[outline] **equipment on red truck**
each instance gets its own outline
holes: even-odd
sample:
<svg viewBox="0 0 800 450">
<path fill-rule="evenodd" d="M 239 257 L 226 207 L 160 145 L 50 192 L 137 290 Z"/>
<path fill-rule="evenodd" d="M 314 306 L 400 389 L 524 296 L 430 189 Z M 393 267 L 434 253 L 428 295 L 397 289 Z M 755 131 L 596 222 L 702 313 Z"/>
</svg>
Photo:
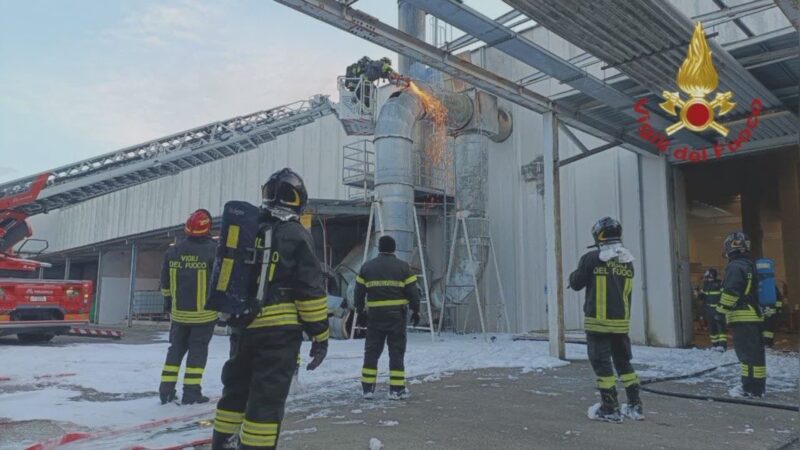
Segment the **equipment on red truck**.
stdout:
<svg viewBox="0 0 800 450">
<path fill-rule="evenodd" d="M 0 199 L 0 336 L 16 334 L 21 341 L 30 342 L 39 342 L 48 341 L 56 335 L 69 333 L 73 326 L 87 324 L 92 303 L 93 285 L 91 281 L 45 280 L 30 278 L 40 269 L 50 267 L 50 264 L 21 257 L 27 243 L 37 241 L 30 238 L 32 231 L 26 220 L 28 214 L 14 208 L 35 201 L 39 193 L 46 184 L 49 174 L 42 174 L 35 178 L 26 190 Z M 30 253 L 36 257 L 47 248 L 46 244 L 41 250 Z M 15 250 L 15 246 L 24 240 L 26 241 Z"/>
</svg>

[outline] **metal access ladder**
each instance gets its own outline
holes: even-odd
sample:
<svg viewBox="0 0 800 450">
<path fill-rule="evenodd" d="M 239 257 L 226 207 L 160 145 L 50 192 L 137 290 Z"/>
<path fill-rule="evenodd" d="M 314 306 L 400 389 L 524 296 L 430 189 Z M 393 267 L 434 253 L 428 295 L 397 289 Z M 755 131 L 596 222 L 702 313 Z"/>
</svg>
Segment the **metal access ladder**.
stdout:
<svg viewBox="0 0 800 450">
<path fill-rule="evenodd" d="M 469 211 L 461 211 L 456 213 L 456 219 L 454 225 L 445 281 L 445 291 L 443 296 L 441 312 L 438 327 L 439 333 L 441 333 L 444 321 L 444 317 L 447 306 L 447 287 L 467 287 L 451 285 L 450 282 L 455 255 L 455 251 L 459 236 L 459 232 L 463 233 L 463 238 L 471 268 L 472 286 L 480 321 L 481 331 L 485 341 L 488 341 L 480 294 L 479 283 L 474 268 L 477 267 L 477 262 L 474 258 L 466 221 L 469 216 Z M 510 332 L 511 330 L 506 304 L 505 296 L 494 247 L 493 239 L 489 236 L 489 247 L 494 267 L 499 290 L 500 302 L 496 304 L 497 310 L 496 316 L 499 322 L 501 318 L 505 321 L 506 332 Z"/>
<path fill-rule="evenodd" d="M 51 170 L 45 185 L 35 200 L 14 208 L 30 216 L 82 202 L 95 197 L 170 175 L 221 159 L 252 150 L 263 144 L 333 112 L 333 105 L 326 96 L 317 95 L 311 98 L 247 115 L 213 123 Z M 0 185 L 0 204 L 6 199 L 30 191 L 40 174 Z"/>
<path fill-rule="evenodd" d="M 430 291 L 427 276 L 427 271 L 422 242 L 417 211 L 414 205 L 413 210 L 415 226 L 415 236 L 417 247 L 419 251 L 421 274 L 417 274 L 417 278 L 422 280 L 422 294 L 420 297 L 420 306 L 425 306 L 425 311 L 428 327 L 417 327 L 409 326 L 410 329 L 427 330 L 430 334 L 432 342 L 435 338 L 435 332 L 433 322 L 432 309 L 430 299 Z M 370 246 L 373 220 L 377 221 L 380 235 L 384 235 L 382 207 L 380 201 L 376 201 L 371 204 L 367 234 L 365 241 L 364 255 L 362 259 L 362 265 L 367 262 Z M 350 340 L 354 338 L 356 330 L 365 330 L 365 328 L 357 326 L 358 314 L 356 311 L 354 314 L 350 336 Z"/>
</svg>

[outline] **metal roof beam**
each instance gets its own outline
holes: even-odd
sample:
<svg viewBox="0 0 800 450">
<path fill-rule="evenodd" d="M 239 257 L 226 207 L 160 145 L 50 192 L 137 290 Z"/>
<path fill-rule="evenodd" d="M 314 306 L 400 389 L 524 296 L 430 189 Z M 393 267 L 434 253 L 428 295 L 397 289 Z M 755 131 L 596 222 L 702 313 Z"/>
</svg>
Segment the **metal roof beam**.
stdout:
<svg viewBox="0 0 800 450">
<path fill-rule="evenodd" d="M 787 134 L 787 135 L 747 142 L 740 147 L 735 153 L 731 153 L 726 150 L 722 155 L 722 159 L 731 158 L 761 151 L 778 149 L 784 147 L 794 146 L 796 149 L 800 140 L 800 135 L 796 134 Z M 671 164 L 681 164 L 691 162 L 687 160 L 679 160 L 670 155 L 668 159 Z M 716 160 L 713 150 L 709 150 L 708 157 L 710 161 Z"/>
<path fill-rule="evenodd" d="M 579 149 L 583 154 L 589 153 L 589 150 L 571 130 L 565 125 L 562 123 L 558 123 L 559 127 L 567 136 Z"/>
<path fill-rule="evenodd" d="M 579 130 L 608 141 L 622 141 L 621 145 L 627 149 L 648 156 L 656 155 L 657 151 L 636 136 L 627 134 L 625 130 L 585 116 L 581 112 L 553 102 L 548 98 L 510 80 L 452 55 L 445 51 L 406 34 L 382 22 L 376 18 L 353 8 L 347 8 L 333 0 L 275 0 L 278 2 L 385 48 L 404 54 L 431 67 L 516 104 L 540 113 L 551 111 L 556 112 L 561 120 Z"/>
<path fill-rule="evenodd" d="M 777 50 L 764 52 L 751 56 L 739 58 L 738 61 L 748 70 L 793 59 L 800 57 L 800 47 L 792 47 Z"/>
<path fill-rule="evenodd" d="M 440 48 L 451 53 L 474 43 L 479 42 L 479 40 L 468 34 L 464 34 L 464 35 L 444 44 Z M 512 10 L 496 18 L 495 21 L 504 25 L 522 15 L 522 13 L 515 9 Z M 526 21 L 530 21 L 531 19 L 527 17 L 523 17 Z M 518 22 L 515 26 L 520 24 Z"/>
<path fill-rule="evenodd" d="M 615 147 L 619 145 L 619 142 L 613 142 L 606 144 L 587 151 L 587 152 L 576 155 L 559 161 L 558 166 L 562 167 L 575 162 L 586 158 L 605 151 Z"/>
<path fill-rule="evenodd" d="M 638 118 L 639 114 L 634 111 L 633 107 L 635 100 L 629 96 L 535 43 L 456 0 L 404 0 L 470 34 L 512 57 L 556 78 L 563 83 L 573 87 L 633 118 Z M 664 130 L 674 122 L 663 117 L 656 109 L 651 108 L 651 121 L 654 126 Z M 682 139 L 685 143 L 700 147 L 709 144 L 708 141 L 694 134 L 683 133 Z"/>
<path fill-rule="evenodd" d="M 800 31 L 800 6 L 798 6 L 797 0 L 774 0 L 777 5 L 781 10 L 795 29 Z"/>
</svg>

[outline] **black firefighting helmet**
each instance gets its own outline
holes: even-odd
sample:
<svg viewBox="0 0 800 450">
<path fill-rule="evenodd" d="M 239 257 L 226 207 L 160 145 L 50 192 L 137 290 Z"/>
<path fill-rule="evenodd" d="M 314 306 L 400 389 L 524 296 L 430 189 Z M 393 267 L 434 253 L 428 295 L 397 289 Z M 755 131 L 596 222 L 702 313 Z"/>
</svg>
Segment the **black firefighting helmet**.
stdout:
<svg viewBox="0 0 800 450">
<path fill-rule="evenodd" d="M 302 179 L 297 173 L 287 167 L 272 174 L 265 184 L 262 187 L 262 199 L 264 207 L 270 209 L 280 209 L 292 212 L 298 215 L 302 213 L 306 206 L 308 198 L 307 192 Z"/>
<path fill-rule="evenodd" d="M 718 273 L 716 269 L 712 267 L 707 269 L 702 277 L 706 280 L 712 281 L 718 279 Z"/>
<path fill-rule="evenodd" d="M 741 231 L 737 231 L 729 234 L 724 241 L 724 256 L 729 257 L 732 255 L 739 253 L 746 253 L 750 252 L 750 241 L 747 235 Z"/>
<path fill-rule="evenodd" d="M 604 217 L 597 221 L 592 228 L 592 235 L 596 245 L 608 243 L 621 242 L 622 230 L 621 224 L 616 220 L 610 217 Z"/>
</svg>

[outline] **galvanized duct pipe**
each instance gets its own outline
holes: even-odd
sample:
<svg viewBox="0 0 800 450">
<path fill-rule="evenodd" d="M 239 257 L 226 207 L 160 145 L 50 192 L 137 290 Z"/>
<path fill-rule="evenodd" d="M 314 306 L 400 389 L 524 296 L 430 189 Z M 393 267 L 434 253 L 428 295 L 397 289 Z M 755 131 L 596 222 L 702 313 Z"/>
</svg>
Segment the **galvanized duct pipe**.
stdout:
<svg viewBox="0 0 800 450">
<path fill-rule="evenodd" d="M 398 28 L 399 30 L 424 42 L 426 35 L 426 29 L 425 22 L 426 14 L 425 12 L 402 0 L 398 0 Z M 411 66 L 415 61 L 407 56 L 399 53 L 397 66 L 399 73 L 406 75 L 410 74 Z"/>
<path fill-rule="evenodd" d="M 410 262 L 414 239 L 414 220 L 412 206 L 414 202 L 414 177 L 412 152 L 414 124 L 424 116 L 424 110 L 419 98 L 405 91 L 398 91 L 391 96 L 381 109 L 376 124 L 374 141 L 376 159 L 375 182 L 375 195 L 381 202 L 384 232 L 396 240 L 396 252 L 398 257 L 406 261 Z M 376 226 L 373 242 L 377 242 L 380 230 Z"/>
<path fill-rule="evenodd" d="M 456 207 L 457 215 L 464 215 L 472 254 L 475 264 L 471 264 L 462 228 L 455 235 L 460 237 L 457 243 L 449 285 L 447 292 L 448 299 L 454 303 L 462 303 L 474 292 L 472 274 L 479 280 L 488 264 L 490 255 L 489 251 L 490 225 L 487 213 L 488 191 L 488 155 L 489 141 L 502 142 L 510 136 L 512 129 L 511 113 L 497 106 L 496 101 L 486 101 L 487 97 L 479 95 L 473 100 L 475 107 L 475 115 L 467 125 L 455 133 Z"/>
<path fill-rule="evenodd" d="M 396 256 L 410 263 L 414 242 L 414 220 L 413 213 L 415 177 L 413 151 L 414 124 L 425 116 L 425 111 L 421 99 L 407 90 L 402 90 L 391 95 L 380 111 L 376 124 L 374 141 L 376 158 L 375 187 L 376 196 L 381 202 L 384 232 L 396 239 Z M 463 127 L 472 116 L 472 102 L 465 94 L 435 92 L 428 86 L 417 84 L 420 89 L 431 95 L 436 96 L 449 111 L 448 127 L 455 128 Z M 377 242 L 380 229 L 376 226 L 373 242 Z"/>
</svg>

